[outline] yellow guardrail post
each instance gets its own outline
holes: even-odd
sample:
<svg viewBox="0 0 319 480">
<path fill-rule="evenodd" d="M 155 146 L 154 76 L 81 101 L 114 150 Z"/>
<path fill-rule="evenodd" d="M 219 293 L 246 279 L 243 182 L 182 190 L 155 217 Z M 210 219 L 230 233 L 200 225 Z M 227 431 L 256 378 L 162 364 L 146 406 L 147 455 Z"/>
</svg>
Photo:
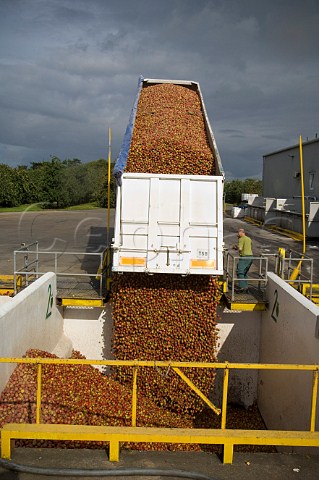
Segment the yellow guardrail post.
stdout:
<svg viewBox="0 0 319 480">
<path fill-rule="evenodd" d="M 223 388 L 222 409 L 221 430 L 226 430 L 227 401 L 228 390 L 229 378 L 229 369 L 228 362 L 225 362 L 224 374 L 223 381 Z M 223 444 L 223 464 L 232 464 L 233 460 L 233 456 L 234 444 L 230 442 L 226 435 Z"/>
<path fill-rule="evenodd" d="M 134 366 L 133 369 L 133 378 L 132 397 L 132 426 L 134 427 L 136 426 L 137 410 L 137 380 L 138 366 Z"/>
<path fill-rule="evenodd" d="M 318 367 L 313 373 L 313 382 L 312 395 L 311 410 L 310 431 L 313 432 L 315 431 L 316 417 L 317 398 L 318 394 Z"/>
<path fill-rule="evenodd" d="M 303 243 L 302 254 L 301 258 L 299 262 L 293 271 L 289 279 L 290 280 L 296 280 L 301 271 L 302 262 L 304 258 L 306 251 L 306 224 L 305 201 L 304 178 L 303 156 L 302 147 L 302 136 L 300 136 L 299 141 L 300 163 L 301 185 L 302 219 L 302 233 Z M 291 286 L 294 282 L 289 282 Z"/>
<path fill-rule="evenodd" d="M 42 385 L 42 364 L 40 363 L 38 364 L 37 365 L 37 383 L 36 402 L 36 423 L 39 424 L 41 419 L 41 405 Z"/>
<path fill-rule="evenodd" d="M 224 370 L 223 385 L 222 409 L 221 428 L 221 429 L 225 429 L 226 428 L 226 424 L 227 404 L 228 387 L 229 379 L 229 371 L 228 362 L 226 362 L 226 365 Z"/>
<path fill-rule="evenodd" d="M 107 246 L 109 243 L 110 221 L 110 217 L 111 199 L 111 147 L 112 131 L 110 127 L 109 129 L 109 133 L 108 152 L 108 165 L 107 186 L 108 190 L 107 194 L 108 202 L 107 200 L 108 205 L 107 218 Z"/>
<path fill-rule="evenodd" d="M 304 178 L 304 174 L 303 157 L 302 138 L 301 134 L 299 140 L 300 164 L 301 184 L 301 189 L 302 211 L 302 225 L 303 245 L 303 249 L 302 253 L 305 254 L 306 252 L 306 223 L 305 202 L 305 197 Z"/>
<path fill-rule="evenodd" d="M 119 460 L 120 447 L 120 443 L 117 439 L 113 438 L 112 438 L 109 443 L 109 461 L 112 462 L 118 462 Z"/>
</svg>

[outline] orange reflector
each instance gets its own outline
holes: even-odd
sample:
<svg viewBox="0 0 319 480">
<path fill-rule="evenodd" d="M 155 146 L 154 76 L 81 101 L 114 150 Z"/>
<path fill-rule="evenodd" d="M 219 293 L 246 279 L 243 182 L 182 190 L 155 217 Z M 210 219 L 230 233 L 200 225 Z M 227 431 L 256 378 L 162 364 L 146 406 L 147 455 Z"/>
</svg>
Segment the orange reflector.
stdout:
<svg viewBox="0 0 319 480">
<path fill-rule="evenodd" d="M 198 260 L 194 259 L 190 261 L 190 267 L 193 268 L 215 268 L 216 262 L 213 260 Z"/>
<path fill-rule="evenodd" d="M 145 266 L 146 264 L 146 260 L 145 258 L 135 257 L 120 257 L 120 265 L 126 266 L 124 265 L 141 266 Z"/>
</svg>

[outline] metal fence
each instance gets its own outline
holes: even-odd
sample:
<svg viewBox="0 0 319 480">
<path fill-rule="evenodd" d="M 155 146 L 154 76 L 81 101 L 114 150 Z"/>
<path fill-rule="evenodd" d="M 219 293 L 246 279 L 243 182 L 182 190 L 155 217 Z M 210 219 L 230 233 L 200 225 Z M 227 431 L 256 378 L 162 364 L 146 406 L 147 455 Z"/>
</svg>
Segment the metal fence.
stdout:
<svg viewBox="0 0 319 480">
<path fill-rule="evenodd" d="M 267 282 L 268 260 L 268 256 L 252 256 L 253 264 L 250 270 L 247 280 L 250 286 L 257 290 L 262 298 L 263 298 Z M 237 254 L 236 255 L 226 250 L 224 259 L 225 263 L 225 273 L 227 288 L 231 295 L 231 301 L 235 301 L 235 291 L 237 283 L 243 279 L 238 277 L 237 270 L 238 263 L 241 257 Z"/>
<path fill-rule="evenodd" d="M 307 297 L 312 301 L 313 273 L 313 259 L 306 255 L 295 252 L 291 250 L 286 251 L 284 248 L 279 248 L 277 253 L 263 253 L 258 257 L 252 257 L 253 263 L 248 275 L 248 280 L 249 286 L 257 289 L 264 300 L 265 290 L 267 283 L 267 272 L 271 270 L 287 283 L 293 286 L 303 293 L 307 286 Z M 228 292 L 229 290 L 231 294 L 231 301 L 235 301 L 236 285 L 241 279 L 238 277 L 237 268 L 240 257 L 236 254 L 226 251 L 224 259 L 225 267 L 225 274 Z"/>
<path fill-rule="evenodd" d="M 14 251 L 14 295 L 38 278 L 49 271 L 53 271 L 57 276 L 57 283 L 58 289 L 67 289 L 63 282 L 75 283 L 73 291 L 81 292 L 81 287 L 78 282 L 82 282 L 82 286 L 88 291 L 93 288 L 96 288 L 98 295 L 102 298 L 105 278 L 105 269 L 103 263 L 105 252 L 84 252 L 40 251 L 37 241 L 27 245 L 22 245 L 20 249 Z M 80 267 L 82 258 L 82 269 L 86 271 L 79 272 L 79 265 Z M 22 277 L 24 281 L 17 282 Z"/>
<path fill-rule="evenodd" d="M 295 286 L 301 291 L 304 284 L 309 285 L 309 298 L 312 299 L 313 271 L 313 264 L 314 260 L 305 254 L 302 254 L 289 250 L 280 249 L 276 263 L 276 272 L 283 280 L 291 285 Z"/>
</svg>

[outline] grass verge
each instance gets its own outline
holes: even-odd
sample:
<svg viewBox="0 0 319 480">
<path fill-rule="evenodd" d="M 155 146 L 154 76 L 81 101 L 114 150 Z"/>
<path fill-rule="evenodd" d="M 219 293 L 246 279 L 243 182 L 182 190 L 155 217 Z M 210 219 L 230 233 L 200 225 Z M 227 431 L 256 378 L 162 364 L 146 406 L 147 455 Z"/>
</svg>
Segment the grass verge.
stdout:
<svg viewBox="0 0 319 480">
<path fill-rule="evenodd" d="M 13 207 L 0 207 L 0 213 L 15 212 L 33 211 L 54 210 L 93 210 L 102 207 L 98 207 L 95 203 L 88 203 L 80 205 L 76 205 L 64 208 L 59 209 L 53 208 L 43 208 L 43 204 L 41 203 L 36 203 L 32 204 L 29 204 L 21 205 Z"/>
</svg>

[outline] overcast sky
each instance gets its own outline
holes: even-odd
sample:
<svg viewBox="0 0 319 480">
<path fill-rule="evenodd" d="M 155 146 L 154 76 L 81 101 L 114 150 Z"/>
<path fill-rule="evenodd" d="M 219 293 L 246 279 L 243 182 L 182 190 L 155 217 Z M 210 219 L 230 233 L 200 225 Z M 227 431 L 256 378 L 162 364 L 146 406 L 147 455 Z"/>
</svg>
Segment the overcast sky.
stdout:
<svg viewBox="0 0 319 480">
<path fill-rule="evenodd" d="M 0 0 L 0 162 L 13 166 L 46 160 L 55 155 L 62 159 L 78 158 L 85 162 L 107 157 L 108 129 L 112 128 L 112 160 L 117 159 L 137 89 L 138 77 L 193 80 L 199 82 L 227 178 L 261 177 L 263 154 L 298 143 L 300 135 L 311 140 L 319 131 L 319 0 L 40 0 Z"/>
</svg>

